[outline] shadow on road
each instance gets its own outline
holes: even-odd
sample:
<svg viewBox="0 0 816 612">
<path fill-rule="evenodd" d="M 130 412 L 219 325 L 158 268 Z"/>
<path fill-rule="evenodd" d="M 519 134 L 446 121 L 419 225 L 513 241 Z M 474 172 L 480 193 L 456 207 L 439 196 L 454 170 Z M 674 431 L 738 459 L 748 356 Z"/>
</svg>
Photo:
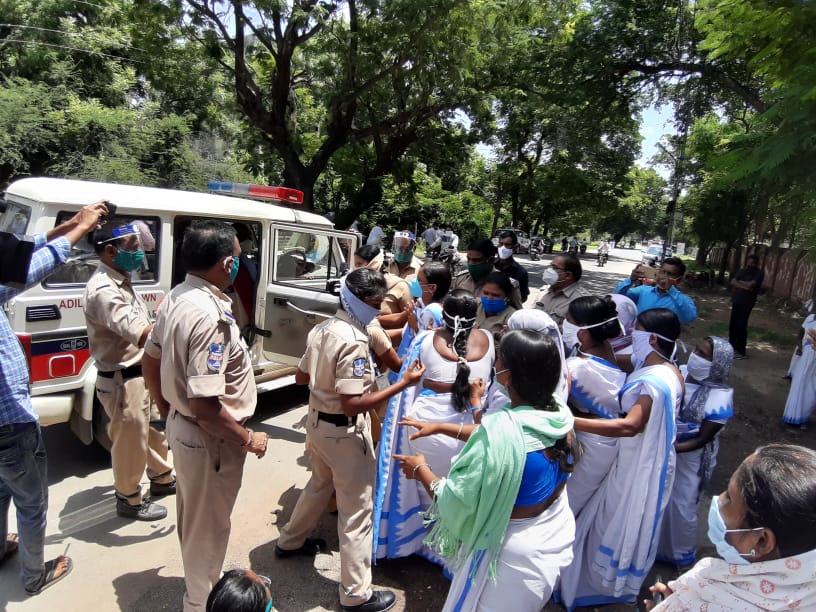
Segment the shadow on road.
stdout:
<svg viewBox="0 0 816 612">
<path fill-rule="evenodd" d="M 121 528 L 132 524 L 131 520 L 121 518 L 116 515 L 114 492 L 112 487 L 98 486 L 77 493 L 69 497 L 59 516 L 59 532 L 46 537 L 46 544 L 60 544 L 68 538 L 72 538 L 101 545 L 105 547 L 119 547 L 160 538 L 172 534 L 175 530 L 174 523 L 154 530 L 146 535 L 120 535 L 114 532 Z"/>
<path fill-rule="evenodd" d="M 76 476 L 81 478 L 91 474 L 111 467 L 111 461 L 109 453 L 97 444 L 85 445 L 71 432 L 69 424 L 65 423 L 43 427 L 43 437 L 47 451 L 48 468 L 48 484 L 52 486 L 70 477 Z"/>
<path fill-rule="evenodd" d="M 157 567 L 138 572 L 127 573 L 117 577 L 113 581 L 119 610 L 137 612 L 160 610 L 180 610 L 185 587 L 183 578 L 177 577 L 165 577 L 158 575 L 162 567 Z"/>
</svg>

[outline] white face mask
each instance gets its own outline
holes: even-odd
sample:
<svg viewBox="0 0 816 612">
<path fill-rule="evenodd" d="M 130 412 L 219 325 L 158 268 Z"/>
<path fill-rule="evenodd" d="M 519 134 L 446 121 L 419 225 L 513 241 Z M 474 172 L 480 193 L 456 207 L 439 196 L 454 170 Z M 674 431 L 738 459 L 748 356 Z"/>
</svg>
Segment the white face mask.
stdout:
<svg viewBox="0 0 816 612">
<path fill-rule="evenodd" d="M 712 365 L 711 361 L 707 360 L 695 353 L 691 353 L 687 362 L 687 374 L 696 380 L 701 382 L 707 379 L 710 375 Z"/>
<path fill-rule="evenodd" d="M 635 329 L 632 334 L 632 351 L 631 360 L 633 368 L 636 370 L 641 368 L 648 357 L 654 350 L 650 343 L 652 333 Z"/>
<path fill-rule="evenodd" d="M 549 267 L 542 273 L 542 279 L 544 283 L 548 285 L 552 285 L 556 284 L 559 280 L 559 276 L 558 271 L 551 267 Z"/>
<path fill-rule="evenodd" d="M 580 341 L 578 337 L 578 331 L 582 329 L 582 328 L 572 323 L 565 319 L 562 325 L 562 335 L 563 341 L 568 353 L 576 346 L 580 346 Z"/>
<path fill-rule="evenodd" d="M 498 254 L 500 259 L 509 259 L 513 254 L 513 249 L 505 246 L 500 246 L 498 250 Z"/>
</svg>

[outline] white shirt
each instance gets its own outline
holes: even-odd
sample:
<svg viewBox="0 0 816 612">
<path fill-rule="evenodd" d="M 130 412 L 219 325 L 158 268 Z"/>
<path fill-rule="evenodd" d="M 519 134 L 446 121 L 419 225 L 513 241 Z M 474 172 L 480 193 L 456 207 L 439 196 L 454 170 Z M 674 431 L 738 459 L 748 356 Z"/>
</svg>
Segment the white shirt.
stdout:
<svg viewBox="0 0 816 612">
<path fill-rule="evenodd" d="M 382 241 L 385 236 L 385 231 L 378 225 L 373 228 L 368 236 L 366 244 L 371 245 L 380 246 Z"/>
</svg>

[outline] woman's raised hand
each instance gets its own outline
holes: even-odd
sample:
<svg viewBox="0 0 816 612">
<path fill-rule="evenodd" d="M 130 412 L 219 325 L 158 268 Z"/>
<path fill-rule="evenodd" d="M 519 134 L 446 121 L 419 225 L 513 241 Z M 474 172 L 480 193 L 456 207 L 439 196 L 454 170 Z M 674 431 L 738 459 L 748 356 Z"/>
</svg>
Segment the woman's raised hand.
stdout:
<svg viewBox="0 0 816 612">
<path fill-rule="evenodd" d="M 435 423 L 431 423 L 418 421 L 411 418 L 406 417 L 399 421 L 397 425 L 412 427 L 418 430 L 409 436 L 409 440 L 414 440 L 418 438 L 425 437 L 437 433 Z"/>
</svg>

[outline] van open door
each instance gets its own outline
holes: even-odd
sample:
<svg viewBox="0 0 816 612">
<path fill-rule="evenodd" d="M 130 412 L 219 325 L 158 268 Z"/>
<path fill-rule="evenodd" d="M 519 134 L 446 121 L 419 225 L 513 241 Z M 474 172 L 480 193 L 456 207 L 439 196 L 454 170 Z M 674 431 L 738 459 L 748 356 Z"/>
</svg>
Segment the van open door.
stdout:
<svg viewBox="0 0 816 612">
<path fill-rule="evenodd" d="M 263 347 L 264 358 L 279 363 L 296 366 L 305 351 L 308 332 L 318 323 L 332 317 L 338 309 L 340 280 L 351 268 L 353 255 L 359 245 L 360 234 L 310 226 L 281 223 L 271 223 L 269 277 L 266 286 L 263 325 L 264 334 Z"/>
</svg>

